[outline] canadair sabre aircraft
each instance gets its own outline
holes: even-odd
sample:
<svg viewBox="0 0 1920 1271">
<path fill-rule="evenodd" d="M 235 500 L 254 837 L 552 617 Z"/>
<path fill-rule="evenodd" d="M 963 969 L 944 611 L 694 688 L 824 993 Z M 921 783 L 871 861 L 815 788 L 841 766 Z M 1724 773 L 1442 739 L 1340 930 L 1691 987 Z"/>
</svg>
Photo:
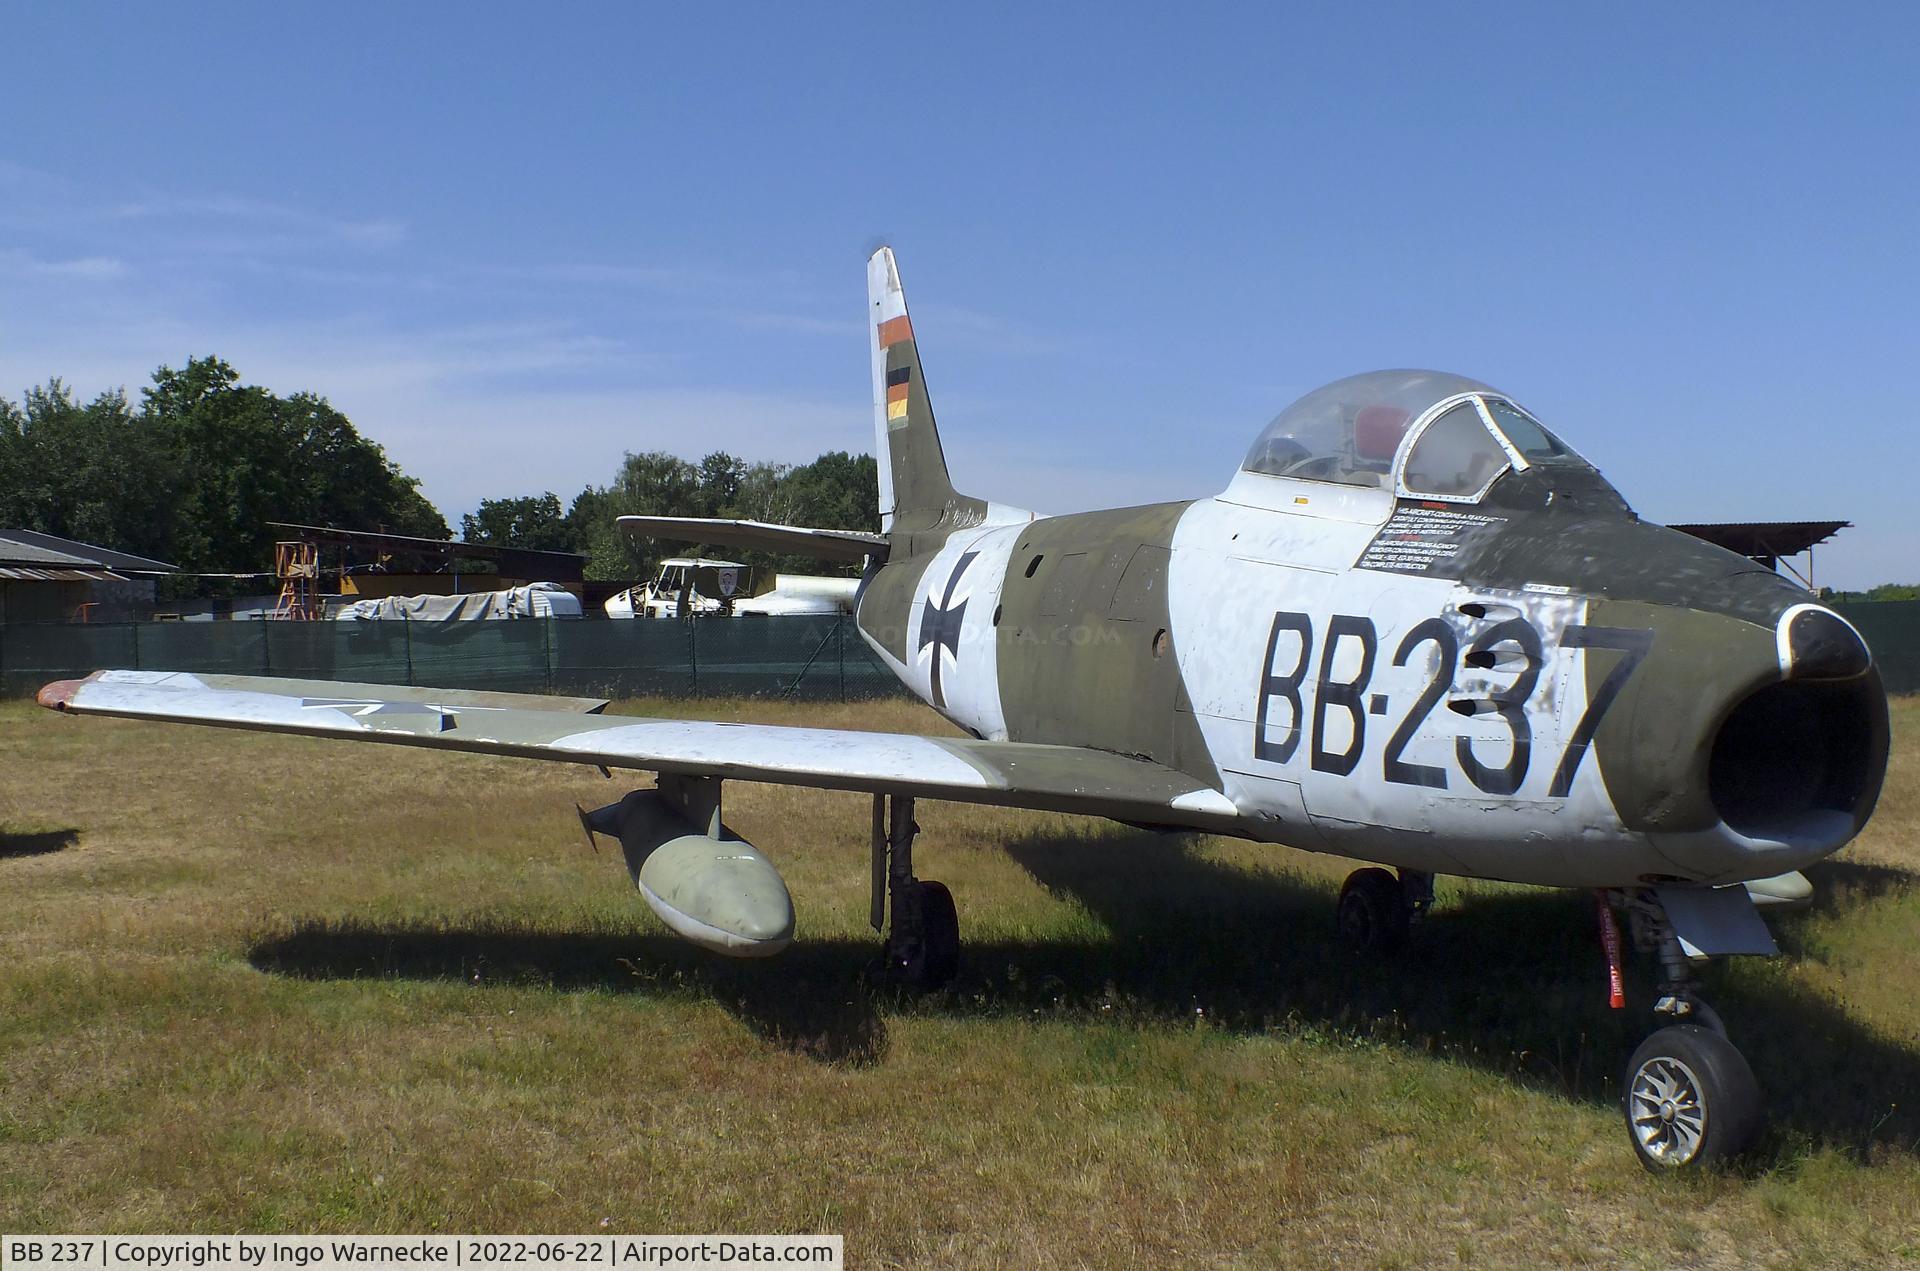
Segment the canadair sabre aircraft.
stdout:
<svg viewBox="0 0 1920 1271">
<path fill-rule="evenodd" d="M 1724 1159 L 1750 1142 L 1761 1114 L 1753 1073 L 1695 987 L 1695 966 L 1712 955 L 1776 952 L 1755 905 L 1807 899 L 1803 869 L 1854 838 L 1875 804 L 1889 749 L 1886 699 L 1869 650 L 1849 623 L 1750 560 L 1638 518 L 1603 476 L 1512 398 L 1479 381 L 1428 371 L 1390 370 L 1339 380 L 1294 402 L 1262 431 L 1224 491 L 1208 499 L 1050 517 L 958 494 L 951 484 L 893 254 L 884 248 L 867 265 L 882 534 L 649 516 L 623 518 L 631 534 L 865 563 L 856 616 L 862 637 L 908 687 L 970 735 L 966 738 L 602 717 L 598 701 L 226 676 L 110 671 L 45 687 L 38 700 L 56 709 L 418 745 L 648 771 L 657 781 L 582 818 L 622 844 L 629 871 L 652 910 L 679 935 L 728 956 L 776 954 L 794 938 L 793 903 L 774 864 L 724 825 L 721 788 L 728 779 L 871 792 L 872 917 L 894 969 L 912 983 L 939 984 L 957 971 L 960 937 L 951 893 L 914 873 L 915 800 L 927 798 L 1096 815 L 1136 825 L 1229 835 L 1370 861 L 1344 883 L 1336 928 L 1357 947 L 1392 950 L 1432 903 L 1437 873 L 1592 891 L 1616 1007 L 1622 1003 L 1618 914 L 1659 968 L 1658 1027 L 1627 1063 L 1622 1108 L 1635 1152 L 1653 1169 Z"/>
</svg>

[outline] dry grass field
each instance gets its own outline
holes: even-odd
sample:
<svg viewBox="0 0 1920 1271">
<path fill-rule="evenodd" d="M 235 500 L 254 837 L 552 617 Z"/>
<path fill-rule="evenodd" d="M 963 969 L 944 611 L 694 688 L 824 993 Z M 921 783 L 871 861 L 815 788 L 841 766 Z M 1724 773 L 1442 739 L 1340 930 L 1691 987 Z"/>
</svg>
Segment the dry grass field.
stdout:
<svg viewBox="0 0 1920 1271">
<path fill-rule="evenodd" d="M 725 963 L 669 939 L 629 886 L 615 851 L 588 852 L 572 813 L 625 790 L 588 769 L 229 732 L 60 717 L 17 703 L 0 712 L 0 1230 L 834 1231 L 856 1266 L 1886 1265 L 1920 1258 L 1920 702 L 1897 703 L 1895 764 L 1878 818 L 1860 842 L 1815 870 L 1817 908 L 1774 922 L 1787 956 L 1715 970 L 1707 988 L 1769 1092 L 1774 1122 L 1757 1156 L 1735 1172 L 1654 1179 L 1634 1162 L 1614 1107 L 1617 1069 L 1647 1020 L 1647 970 L 1631 969 L 1629 1012 L 1608 1012 L 1589 897 L 1443 881 L 1437 914 L 1396 962 L 1350 961 L 1331 942 L 1331 904 L 1348 863 L 1221 840 L 1162 837 L 1072 818 L 923 803 L 920 873 L 949 882 L 959 901 L 968 962 L 952 991 L 917 999 L 879 984 L 866 912 L 866 802 L 858 796 L 733 785 L 728 820 L 782 865 L 800 912 L 800 942 L 768 963 Z M 917 706 L 679 705 L 690 714 L 920 730 L 940 725 Z"/>
</svg>

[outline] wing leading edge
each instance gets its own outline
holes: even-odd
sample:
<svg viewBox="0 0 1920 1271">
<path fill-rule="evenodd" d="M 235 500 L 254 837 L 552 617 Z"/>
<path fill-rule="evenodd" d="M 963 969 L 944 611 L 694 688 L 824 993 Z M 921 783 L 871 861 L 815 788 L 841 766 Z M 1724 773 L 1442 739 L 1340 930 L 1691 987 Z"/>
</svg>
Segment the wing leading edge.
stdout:
<svg viewBox="0 0 1920 1271">
<path fill-rule="evenodd" d="M 471 700 L 495 695 L 247 677 L 245 686 L 209 683 L 223 677 L 107 671 L 82 680 L 51 683 L 38 694 L 40 705 L 70 713 L 124 717 L 431 747 L 600 766 L 841 790 L 903 794 L 1201 829 L 1227 829 L 1238 813 L 1226 796 L 1180 772 L 1149 761 L 1078 747 L 832 729 L 578 714 L 578 707 L 499 705 Z"/>
</svg>

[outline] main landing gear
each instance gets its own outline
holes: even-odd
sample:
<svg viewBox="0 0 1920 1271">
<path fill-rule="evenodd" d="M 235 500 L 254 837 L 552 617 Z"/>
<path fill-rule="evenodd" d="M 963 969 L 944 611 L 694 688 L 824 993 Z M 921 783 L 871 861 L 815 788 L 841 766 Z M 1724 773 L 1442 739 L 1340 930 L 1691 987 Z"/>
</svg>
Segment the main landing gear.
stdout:
<svg viewBox="0 0 1920 1271">
<path fill-rule="evenodd" d="M 873 801 L 871 926 L 882 931 L 889 900 L 892 911 L 890 924 L 886 924 L 885 955 L 889 972 L 909 988 L 934 990 L 950 982 L 958 974 L 960 945 L 956 907 L 948 887 L 936 881 L 918 879 L 913 874 L 912 845 L 919 828 L 914 820 L 914 798 L 876 794 Z"/>
<path fill-rule="evenodd" d="M 1383 868 L 1369 867 L 1353 872 L 1344 883 L 1337 902 L 1336 923 L 1341 938 L 1354 951 L 1373 954 L 1393 952 L 1405 944 L 1414 923 L 1423 918 L 1433 905 L 1433 874 L 1403 869 L 1397 875 Z"/>
<path fill-rule="evenodd" d="M 1644 891 L 1603 893 L 1600 914 L 1614 985 L 1614 1005 L 1624 1004 L 1619 985 L 1616 933 L 1611 926 L 1614 904 L 1626 911 L 1636 948 L 1657 955 L 1659 962 L 1659 995 L 1652 1010 L 1666 1022 L 1643 1041 L 1629 1060 L 1622 1078 L 1622 1111 L 1634 1150 L 1645 1168 L 1657 1172 L 1718 1163 L 1738 1155 L 1752 1144 L 1764 1124 L 1760 1093 L 1750 1066 L 1728 1038 L 1720 1016 L 1697 995 L 1692 964 L 1656 894 Z"/>
</svg>

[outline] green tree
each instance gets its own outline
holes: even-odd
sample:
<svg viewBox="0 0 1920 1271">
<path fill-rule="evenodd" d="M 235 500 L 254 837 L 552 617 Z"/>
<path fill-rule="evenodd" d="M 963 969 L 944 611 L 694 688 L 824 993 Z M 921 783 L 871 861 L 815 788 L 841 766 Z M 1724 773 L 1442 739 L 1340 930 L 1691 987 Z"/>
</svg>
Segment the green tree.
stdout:
<svg viewBox="0 0 1920 1271">
<path fill-rule="evenodd" d="M 854 529 L 875 532 L 879 531 L 877 467 L 873 456 L 836 451 L 823 454 L 811 463 L 788 472 L 784 485 L 796 523 L 823 528 Z"/>
<path fill-rule="evenodd" d="M 122 391 L 105 392 L 83 408 L 58 378 L 26 393 L 23 407 L 0 400 L 0 523 L 162 559 L 172 560 L 172 495 L 179 476 L 179 463 L 152 422 L 132 411 Z"/>
<path fill-rule="evenodd" d="M 587 486 L 574 500 L 567 515 L 577 549 L 590 553 L 585 575 L 591 579 L 636 579 L 650 576 L 661 554 L 652 544 L 630 541 L 616 523 L 621 515 L 703 515 L 700 472 L 694 465 L 665 452 L 627 453 L 613 481 L 605 487 Z"/>
<path fill-rule="evenodd" d="M 588 578 L 633 580 L 652 576 L 660 559 L 678 550 L 678 545 L 628 539 L 616 522 L 622 514 L 736 518 L 831 528 L 878 529 L 876 469 L 872 457 L 833 452 L 799 468 L 747 462 L 725 452 L 713 452 L 695 464 L 663 452 L 628 454 L 612 484 L 588 487 L 573 501 L 567 516 L 576 550 L 589 552 Z M 819 571 L 824 566 L 810 557 L 731 552 L 748 563 L 783 570 Z"/>
<path fill-rule="evenodd" d="M 550 491 L 541 495 L 483 500 L 475 513 L 465 514 L 462 519 L 462 540 L 470 543 L 540 550 L 577 551 L 574 529 L 564 512 L 557 495 Z"/>
<path fill-rule="evenodd" d="M 282 398 L 261 387 L 240 385 L 237 371 L 219 358 L 191 358 L 183 369 L 160 367 L 144 394 L 142 415 L 159 429 L 179 466 L 174 539 L 177 562 L 189 569 L 212 571 L 264 570 L 270 561 L 275 521 L 370 529 L 437 538 L 449 536 L 444 519 L 378 445 L 360 436 L 349 420 L 322 397 L 305 392 Z"/>
<path fill-rule="evenodd" d="M 693 514 L 715 517 L 732 516 L 750 468 L 745 462 L 723 451 L 716 451 L 705 456 L 698 465 L 699 489 L 696 502 L 701 511 Z"/>
</svg>

